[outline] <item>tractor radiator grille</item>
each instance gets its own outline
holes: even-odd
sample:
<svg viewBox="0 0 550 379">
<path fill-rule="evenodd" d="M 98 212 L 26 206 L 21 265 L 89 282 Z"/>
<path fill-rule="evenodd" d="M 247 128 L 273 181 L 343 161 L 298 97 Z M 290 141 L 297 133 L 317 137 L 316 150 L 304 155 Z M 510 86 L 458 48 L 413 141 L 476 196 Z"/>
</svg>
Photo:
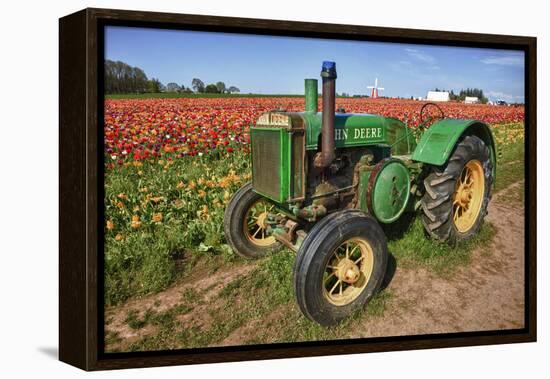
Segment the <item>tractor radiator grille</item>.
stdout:
<svg viewBox="0 0 550 379">
<path fill-rule="evenodd" d="M 272 129 L 252 129 L 251 134 L 253 181 L 253 188 L 257 191 L 277 201 L 281 201 L 281 129 L 274 128 Z"/>
</svg>

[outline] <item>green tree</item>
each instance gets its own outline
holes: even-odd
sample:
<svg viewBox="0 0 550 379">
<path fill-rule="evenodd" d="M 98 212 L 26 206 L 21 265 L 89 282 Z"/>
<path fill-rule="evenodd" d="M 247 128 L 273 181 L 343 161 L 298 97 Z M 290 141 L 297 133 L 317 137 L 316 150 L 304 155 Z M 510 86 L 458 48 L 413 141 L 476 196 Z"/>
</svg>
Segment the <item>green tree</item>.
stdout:
<svg viewBox="0 0 550 379">
<path fill-rule="evenodd" d="M 230 93 L 240 93 L 240 89 L 234 86 L 231 86 L 226 90 Z"/>
<path fill-rule="evenodd" d="M 219 93 L 217 86 L 214 84 L 208 84 L 204 89 L 204 91 L 202 92 L 209 93 Z"/>
<path fill-rule="evenodd" d="M 478 98 L 480 102 L 484 104 L 488 102 L 488 98 L 484 96 L 483 90 L 478 88 L 467 88 L 466 90 L 462 89 L 459 93 L 459 97 L 458 95 L 459 100 L 464 101 L 466 96 L 467 97 L 476 97 Z"/>
<path fill-rule="evenodd" d="M 171 82 L 166 85 L 166 91 L 169 92 L 179 92 L 181 88 L 180 88 L 178 84 L 173 82 Z"/>
<path fill-rule="evenodd" d="M 148 91 L 148 80 L 144 71 L 138 67 L 133 67 L 121 61 L 116 61 L 106 60 L 104 66 L 104 89 L 107 94 L 114 93 L 142 93 Z"/>
<path fill-rule="evenodd" d="M 162 84 L 158 79 L 154 78 L 152 78 L 152 79 L 148 81 L 147 92 L 152 93 L 159 93 L 161 92 Z"/>
<path fill-rule="evenodd" d="M 226 86 L 224 82 L 218 81 L 215 85 L 219 93 L 224 93 L 226 90 Z"/>
<path fill-rule="evenodd" d="M 205 92 L 205 85 L 203 81 L 198 78 L 194 78 L 192 81 L 192 87 L 197 93 L 201 93 Z"/>
</svg>

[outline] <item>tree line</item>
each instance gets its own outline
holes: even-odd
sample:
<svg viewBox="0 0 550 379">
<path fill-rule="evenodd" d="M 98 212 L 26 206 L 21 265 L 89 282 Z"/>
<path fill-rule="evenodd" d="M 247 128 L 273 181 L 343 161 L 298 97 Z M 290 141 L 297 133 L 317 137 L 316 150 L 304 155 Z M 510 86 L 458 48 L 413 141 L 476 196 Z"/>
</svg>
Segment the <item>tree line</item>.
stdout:
<svg viewBox="0 0 550 379">
<path fill-rule="evenodd" d="M 192 81 L 192 87 L 195 92 L 200 93 L 238 93 L 241 91 L 237 87 L 233 86 L 227 87 L 225 83 L 220 81 L 214 84 L 209 84 L 205 85 L 203 81 L 198 78 L 194 78 Z"/>
<path fill-rule="evenodd" d="M 457 95 L 453 90 L 448 91 L 443 89 L 434 88 L 434 91 L 443 92 L 449 92 L 450 100 L 459 101 L 464 101 L 466 97 L 478 97 L 479 102 L 484 104 L 488 102 L 488 98 L 484 96 L 483 90 L 478 88 L 473 88 L 461 89 Z"/>
<path fill-rule="evenodd" d="M 133 67 L 124 62 L 107 60 L 105 61 L 104 88 L 106 94 L 145 93 L 175 92 L 180 93 L 239 93 L 240 91 L 237 87 L 233 86 L 227 87 L 225 83 L 221 81 L 215 83 L 205 84 L 199 77 L 192 80 L 191 87 L 187 87 L 183 84 L 179 85 L 173 81 L 165 85 L 156 78 L 149 79 L 143 70 L 138 67 Z"/>
</svg>

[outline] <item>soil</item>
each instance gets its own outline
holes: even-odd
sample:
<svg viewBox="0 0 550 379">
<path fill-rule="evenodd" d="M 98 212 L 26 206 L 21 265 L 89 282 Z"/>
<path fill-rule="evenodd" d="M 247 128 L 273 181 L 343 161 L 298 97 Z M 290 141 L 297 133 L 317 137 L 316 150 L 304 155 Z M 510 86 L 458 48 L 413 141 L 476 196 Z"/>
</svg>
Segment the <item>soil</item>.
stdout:
<svg viewBox="0 0 550 379">
<path fill-rule="evenodd" d="M 110 307 L 105 310 L 105 318 L 106 322 L 105 335 L 115 335 L 119 341 L 106 346 L 106 350 L 123 349 L 144 336 L 155 334 L 156 326 L 148 324 L 141 328 L 131 328 L 126 320 L 130 312 L 136 312 L 137 318 L 143 319 L 149 310 L 159 314 L 183 303 L 186 294 L 200 292 L 200 300 L 192 310 L 177 317 L 179 322 L 192 324 L 199 327 L 208 323 L 210 316 L 206 310 L 214 307 L 217 296 L 228 284 L 240 276 L 245 276 L 258 265 L 254 262 L 249 262 L 245 265 L 235 265 L 212 272 L 204 268 L 195 270 L 192 274 L 183 281 L 171 287 L 164 291 L 141 298 L 131 300 L 121 305 Z M 201 267 L 200 263 L 196 266 Z"/>
<path fill-rule="evenodd" d="M 347 334 L 348 338 L 425 334 L 522 328 L 524 324 L 524 202 L 512 201 L 508 193 L 518 191 L 523 182 L 518 182 L 495 194 L 490 204 L 487 219 L 497 231 L 489 245 L 473 251 L 470 263 L 457 269 L 450 277 L 439 276 L 423 268 L 397 268 L 387 288 L 392 295 L 391 300 L 381 316 L 365 318 L 351 325 Z M 138 329 L 131 329 L 126 320 L 129 312 L 134 311 L 142 318 L 149 309 L 158 312 L 165 311 L 181 303 L 187 292 L 200 289 L 199 299 L 190 311 L 177 316 L 177 322 L 187 326 L 207 326 L 210 319 L 206 310 L 223 306 L 223 302 L 218 295 L 222 289 L 234 280 L 249 273 L 258 266 L 254 261 L 237 265 L 233 264 L 222 268 L 213 273 L 197 269 L 183 281 L 162 292 L 106 309 L 106 336 L 117 336 L 111 342 L 107 340 L 107 350 L 122 350 L 141 337 L 154 334 L 157 327 L 150 324 Z M 234 330 L 224 339 L 215 345 L 239 345 L 245 343 L 255 329 L 285 317 L 289 307 L 283 304 L 262 319 L 253 320 Z M 276 335 L 268 339 L 276 341 Z"/>
<path fill-rule="evenodd" d="M 386 310 L 383 317 L 368 320 L 351 331 L 350 336 L 361 337 L 388 336 L 489 330 L 515 329 L 524 327 L 524 266 L 524 212 L 522 204 L 499 201 L 506 192 L 515 190 L 524 183 L 516 183 L 494 196 L 490 204 L 487 219 L 496 229 L 496 234 L 491 243 L 484 249 L 478 249 L 473 252 L 470 264 L 460 268 L 449 278 L 438 277 L 424 269 L 396 269 L 395 275 L 388 287 L 403 306 L 393 306 Z"/>
</svg>

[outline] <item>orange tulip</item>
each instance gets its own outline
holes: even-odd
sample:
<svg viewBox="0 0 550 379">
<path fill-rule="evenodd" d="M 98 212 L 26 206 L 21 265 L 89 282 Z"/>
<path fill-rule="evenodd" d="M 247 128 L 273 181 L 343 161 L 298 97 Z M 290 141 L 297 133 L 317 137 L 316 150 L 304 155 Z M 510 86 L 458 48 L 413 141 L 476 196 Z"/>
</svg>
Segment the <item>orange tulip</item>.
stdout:
<svg viewBox="0 0 550 379">
<path fill-rule="evenodd" d="M 140 217 L 137 215 L 133 215 L 132 218 L 131 224 L 131 228 L 136 229 L 140 227 L 141 225 Z"/>
<path fill-rule="evenodd" d="M 112 220 L 108 220 L 106 223 L 106 228 L 109 230 L 113 230 L 114 228 L 114 222 Z"/>
</svg>

